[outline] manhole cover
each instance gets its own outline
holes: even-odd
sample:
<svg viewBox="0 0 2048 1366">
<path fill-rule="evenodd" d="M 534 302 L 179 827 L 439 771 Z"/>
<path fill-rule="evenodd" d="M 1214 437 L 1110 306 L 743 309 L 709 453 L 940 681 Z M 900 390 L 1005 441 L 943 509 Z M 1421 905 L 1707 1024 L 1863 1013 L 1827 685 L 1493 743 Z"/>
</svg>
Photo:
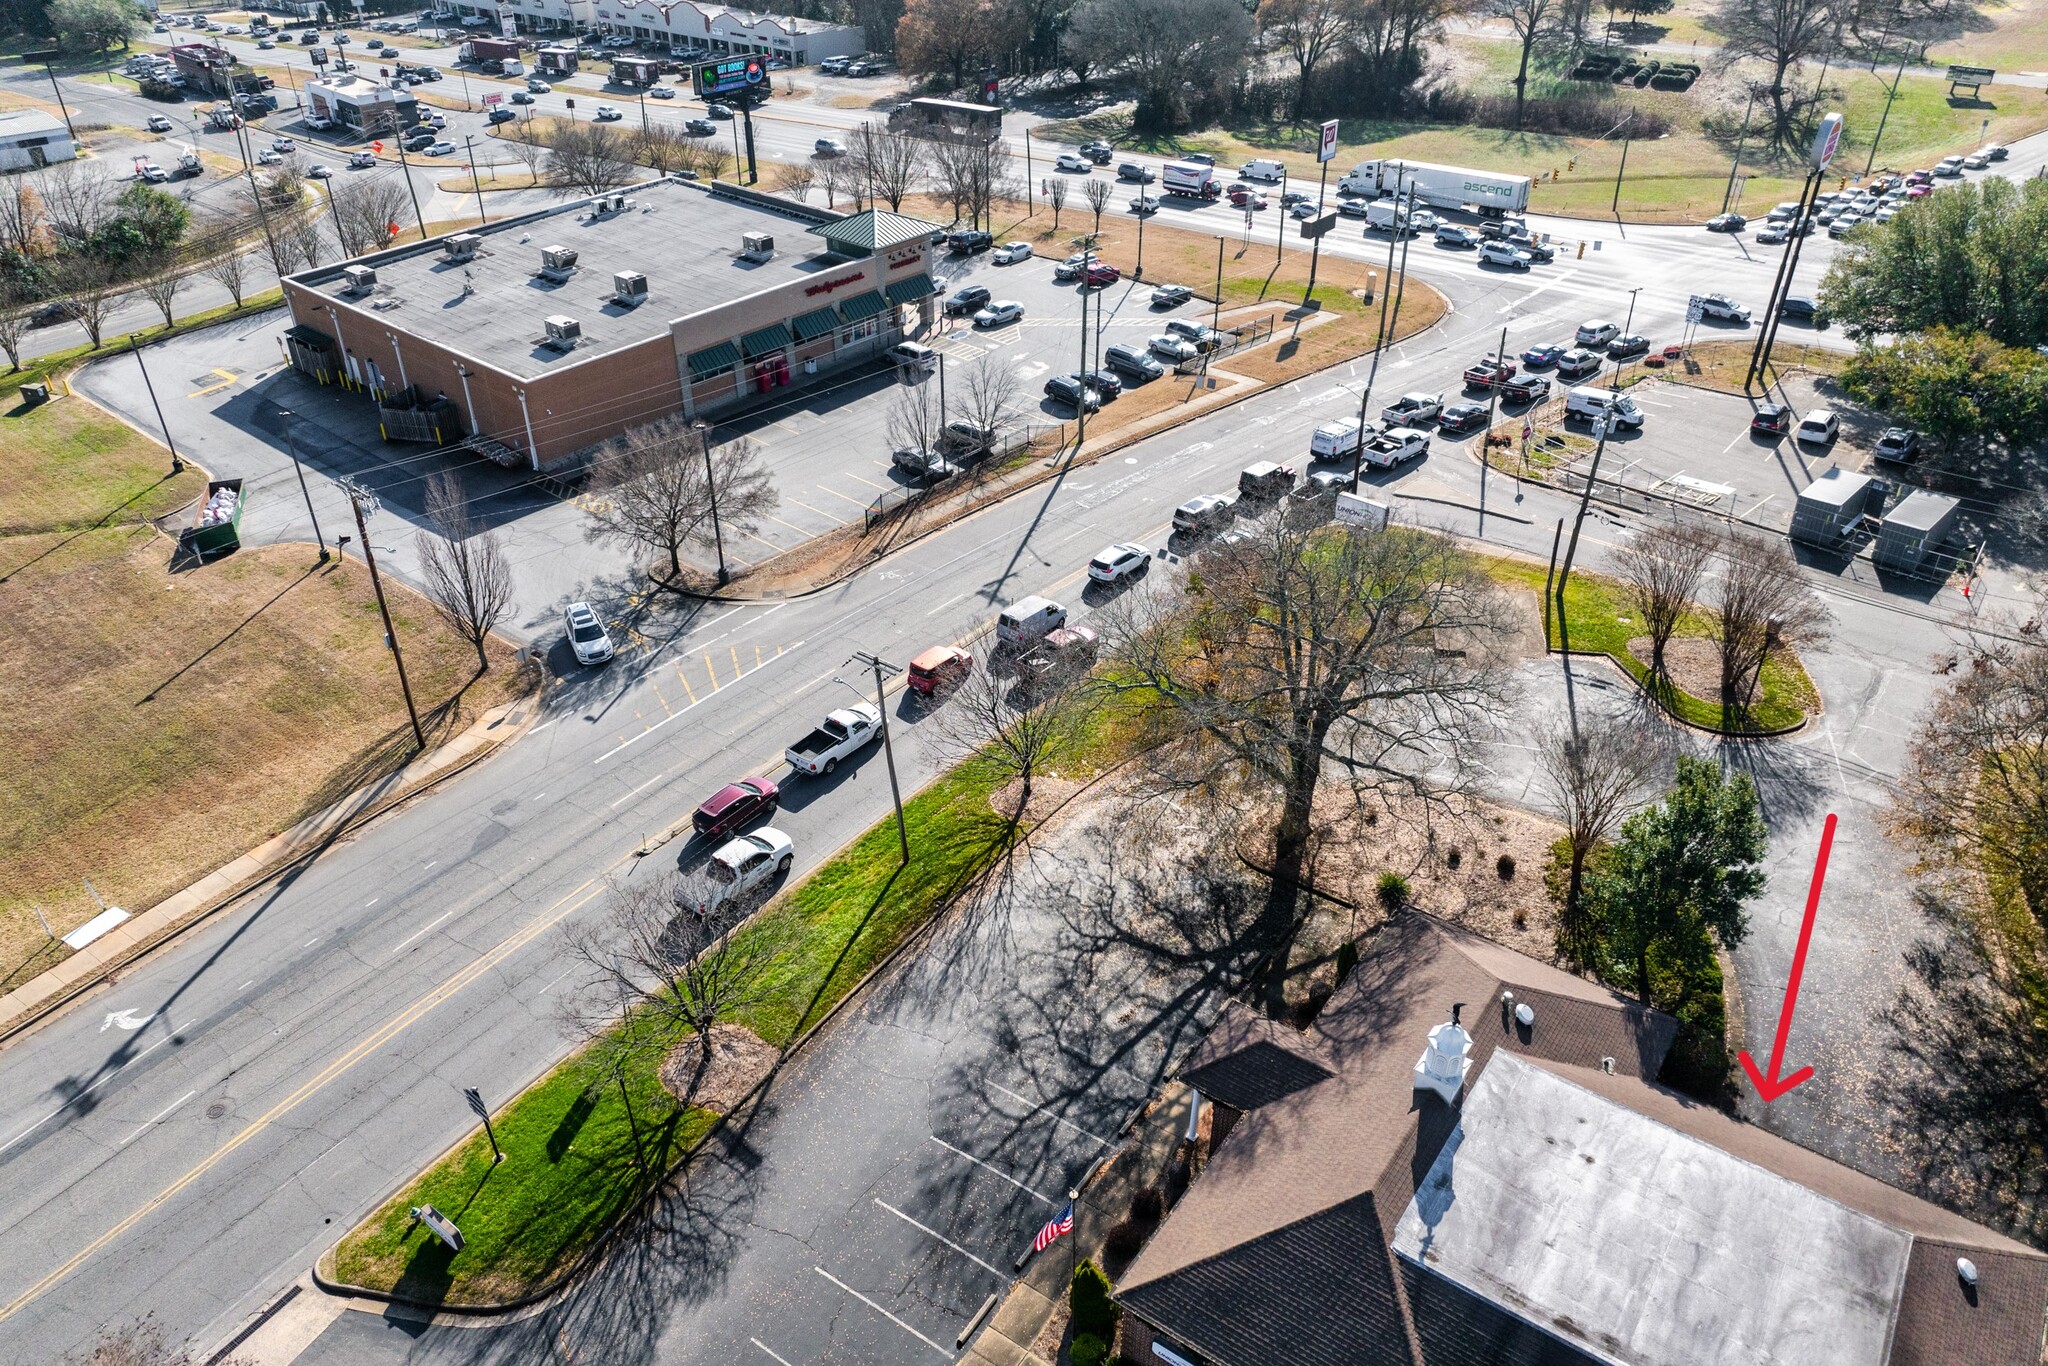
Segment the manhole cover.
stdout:
<svg viewBox="0 0 2048 1366">
<path fill-rule="evenodd" d="M 219 1119 L 226 1115 L 230 1106 L 224 1101 L 215 1101 L 207 1107 L 206 1116 L 210 1119 Z"/>
</svg>

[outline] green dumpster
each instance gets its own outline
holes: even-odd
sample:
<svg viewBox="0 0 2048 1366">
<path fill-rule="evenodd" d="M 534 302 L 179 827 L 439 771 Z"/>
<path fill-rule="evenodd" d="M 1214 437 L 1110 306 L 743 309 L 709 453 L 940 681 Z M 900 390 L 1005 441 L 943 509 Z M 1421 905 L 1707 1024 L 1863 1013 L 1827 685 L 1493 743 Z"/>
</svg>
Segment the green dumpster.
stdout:
<svg viewBox="0 0 2048 1366">
<path fill-rule="evenodd" d="M 185 534 L 186 543 L 202 558 L 239 548 L 239 528 L 244 506 L 243 481 L 237 478 L 210 482 L 192 527 Z"/>
</svg>

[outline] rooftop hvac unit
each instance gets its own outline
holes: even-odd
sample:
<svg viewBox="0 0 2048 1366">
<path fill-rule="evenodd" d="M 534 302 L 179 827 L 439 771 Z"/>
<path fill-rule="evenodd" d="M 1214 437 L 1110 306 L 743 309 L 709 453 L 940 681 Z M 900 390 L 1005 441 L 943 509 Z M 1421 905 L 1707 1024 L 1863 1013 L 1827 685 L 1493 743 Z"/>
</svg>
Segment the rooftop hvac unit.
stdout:
<svg viewBox="0 0 2048 1366">
<path fill-rule="evenodd" d="M 559 246 L 551 246 L 543 249 L 541 275 L 555 281 L 566 281 L 576 270 L 578 254 L 575 250 Z"/>
<path fill-rule="evenodd" d="M 581 334 L 580 323 L 574 319 L 560 314 L 545 319 L 546 344 L 555 350 L 562 351 L 572 350 L 578 344 Z"/>
<path fill-rule="evenodd" d="M 756 262 L 767 262 L 775 256 L 775 245 L 773 236 L 766 233 L 751 232 L 743 234 L 742 243 L 741 259 Z"/>
<path fill-rule="evenodd" d="M 346 282 L 346 292 L 356 294 L 369 292 L 375 285 L 377 278 L 375 270 L 367 266 L 354 265 L 344 267 L 342 273 Z"/>
<path fill-rule="evenodd" d="M 446 240 L 444 247 L 446 259 L 453 262 L 465 262 L 473 260 L 479 252 L 481 237 L 476 233 L 459 233 L 453 235 Z"/>
<path fill-rule="evenodd" d="M 598 196 L 594 203 L 593 212 L 599 215 L 622 212 L 630 207 L 630 201 L 621 193 Z"/>
<path fill-rule="evenodd" d="M 614 274 L 614 298 L 618 304 L 629 307 L 636 306 L 648 298 L 648 279 L 643 273 L 635 271 L 621 271 Z"/>
</svg>

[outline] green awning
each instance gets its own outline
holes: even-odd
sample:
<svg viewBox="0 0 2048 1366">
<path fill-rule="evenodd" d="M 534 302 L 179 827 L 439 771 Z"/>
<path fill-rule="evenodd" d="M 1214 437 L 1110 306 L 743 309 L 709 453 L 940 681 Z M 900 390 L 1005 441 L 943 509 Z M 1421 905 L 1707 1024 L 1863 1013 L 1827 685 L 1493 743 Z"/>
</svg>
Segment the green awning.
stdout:
<svg viewBox="0 0 2048 1366">
<path fill-rule="evenodd" d="M 792 325 L 797 341 L 804 342 L 830 335 L 839 325 L 838 315 L 834 308 L 828 306 L 793 319 Z"/>
<path fill-rule="evenodd" d="M 790 329 L 784 324 L 779 323 L 746 335 L 742 338 L 741 349 L 744 356 L 750 360 L 782 351 L 791 344 Z"/>
<path fill-rule="evenodd" d="M 841 315 L 849 324 L 878 314 L 886 308 L 887 304 L 881 292 L 873 292 L 849 299 L 839 305 Z"/>
<path fill-rule="evenodd" d="M 929 275 L 922 271 L 913 276 L 890 284 L 886 289 L 889 302 L 900 305 L 914 303 L 938 293 L 938 288 Z"/>
<path fill-rule="evenodd" d="M 739 350 L 729 341 L 722 341 L 711 347 L 691 354 L 688 359 L 692 382 L 698 381 L 732 368 L 740 362 Z"/>
</svg>

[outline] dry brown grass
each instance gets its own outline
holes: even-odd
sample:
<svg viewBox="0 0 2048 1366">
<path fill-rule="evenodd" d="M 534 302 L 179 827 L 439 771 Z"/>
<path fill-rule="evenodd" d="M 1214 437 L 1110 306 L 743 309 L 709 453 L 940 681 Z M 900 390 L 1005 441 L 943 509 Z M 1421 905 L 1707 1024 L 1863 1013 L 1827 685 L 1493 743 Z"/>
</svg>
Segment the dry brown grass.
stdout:
<svg viewBox="0 0 2048 1366">
<path fill-rule="evenodd" d="M 10 738 L 0 753 L 0 970 L 9 986 L 55 961 L 31 908 L 39 907 L 60 935 L 97 911 L 81 880 L 88 877 L 108 903 L 143 910 L 291 824 L 404 762 L 414 748 L 366 572 L 356 560 L 315 567 L 310 546 L 247 549 L 203 567 L 171 569 L 175 544 L 145 524 L 9 537 L 0 546 L 9 575 L 12 628 L 0 642 L 0 729 Z M 396 626 L 431 742 L 455 733 L 524 686 L 508 650 L 490 674 L 475 680 L 475 654 L 414 595 L 388 581 Z"/>
<path fill-rule="evenodd" d="M 1731 394 L 1740 394 L 1754 347 L 1754 339 L 1734 339 L 1699 343 L 1688 349 L 1686 357 L 1659 370 L 1633 370 L 1629 384 L 1640 378 L 1662 377 L 1673 383 Z M 1782 329 L 1779 341 L 1773 346 L 1766 387 L 1774 387 L 1783 381 L 1799 375 L 1834 376 L 1851 357 L 1851 353 L 1802 343 L 1784 341 Z"/>
</svg>

